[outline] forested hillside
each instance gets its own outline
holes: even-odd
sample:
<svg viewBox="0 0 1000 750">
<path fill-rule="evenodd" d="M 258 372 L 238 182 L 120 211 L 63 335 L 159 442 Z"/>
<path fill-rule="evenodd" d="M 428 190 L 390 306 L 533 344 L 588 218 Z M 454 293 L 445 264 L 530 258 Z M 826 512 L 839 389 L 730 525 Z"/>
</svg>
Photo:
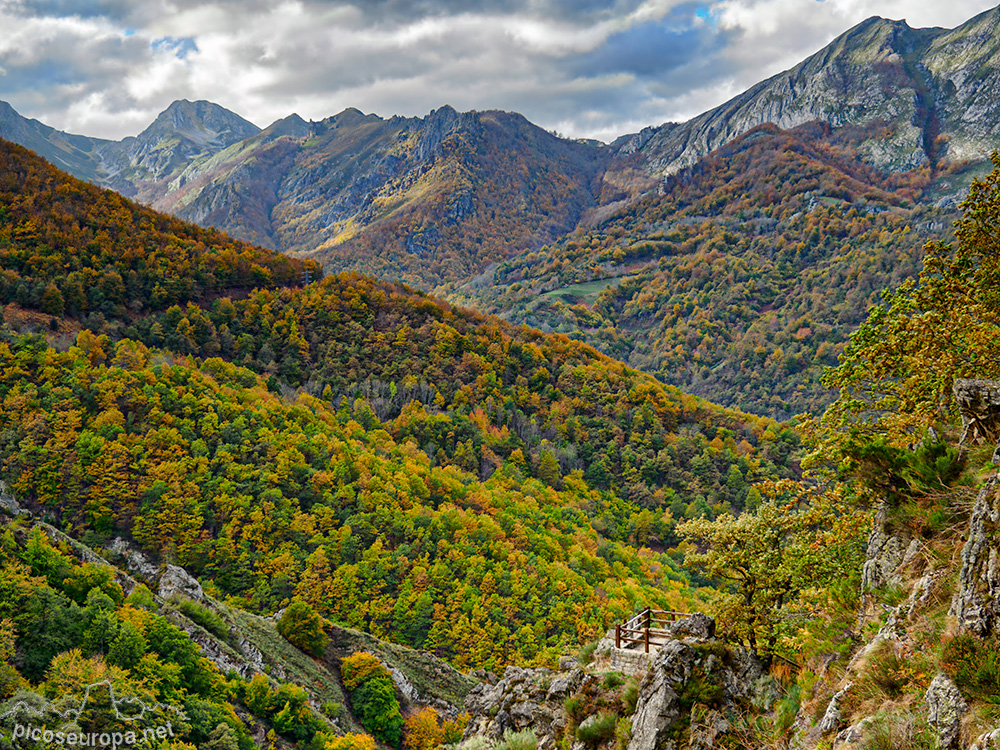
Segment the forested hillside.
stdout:
<svg viewBox="0 0 1000 750">
<path fill-rule="evenodd" d="M 925 240 L 946 236 L 954 215 L 949 196 L 970 179 L 963 164 L 935 174 L 926 169 L 887 175 L 861 162 L 856 149 L 864 131 L 809 125 L 788 132 L 764 125 L 666 181 L 660 190 L 625 208 L 591 230 L 579 230 L 557 243 L 500 264 L 490 285 L 470 284 L 452 291 L 451 298 L 529 325 L 567 333 L 683 389 L 729 406 L 785 418 L 796 413 L 821 410 L 832 396 L 818 383 L 823 367 L 834 364 L 848 337 L 884 289 L 916 274 Z"/>
<path fill-rule="evenodd" d="M 70 177 L 18 145 L 0 140 L 0 302 L 36 308 L 59 318 L 64 314 L 79 319 L 91 314 L 123 318 L 181 303 L 254 288 L 300 284 L 305 274 L 316 279 L 321 273 L 318 263 L 295 259 L 241 242 L 214 230 L 201 228 L 139 206 L 118 194 Z"/>
<path fill-rule="evenodd" d="M 100 301 L 99 315 L 77 308 L 59 310 L 29 296 L 6 309 L 10 327 L 81 330 L 62 352 L 39 335 L 9 338 L 0 349 L 3 409 L 0 448 L 4 477 L 21 498 L 70 531 L 97 543 L 122 533 L 164 562 L 179 562 L 238 605 L 269 613 L 299 597 L 334 619 L 391 639 L 431 650 L 465 668 L 550 658 L 565 644 L 594 636 L 641 601 L 678 607 L 695 595 L 668 549 L 678 519 L 736 510 L 760 501 L 751 484 L 764 476 L 795 474 L 793 433 L 773 421 L 730 412 L 668 387 L 581 344 L 451 307 L 422 293 L 355 275 L 342 275 L 300 288 L 261 289 L 226 298 L 219 283 L 194 286 L 184 307 L 139 296 L 140 306 Z M 90 189 L 11 146 L 21 189 L 8 211 L 20 223 L 21 204 L 36 205 L 31 220 L 41 236 L 89 236 L 91 222 L 110 237 L 118 214 L 104 209 L 98 222 L 84 202 L 60 201 L 56 197 Z M 120 243 L 91 243 L 107 277 L 119 268 L 141 277 L 158 248 L 182 246 L 187 228 L 172 222 L 170 236 L 153 231 L 163 219 L 116 198 L 120 213 L 139 216 L 152 234 L 119 231 Z M 59 266 L 19 264 L 20 285 L 60 290 Z M 19 259 L 42 242 L 8 232 L 5 259 Z M 223 236 L 195 256 L 199 268 L 232 255 Z M 190 271 L 168 255 L 158 262 L 165 276 Z M 280 269 L 282 257 L 244 248 Z M 152 249 L 143 256 L 131 250 L 137 237 Z"/>
</svg>

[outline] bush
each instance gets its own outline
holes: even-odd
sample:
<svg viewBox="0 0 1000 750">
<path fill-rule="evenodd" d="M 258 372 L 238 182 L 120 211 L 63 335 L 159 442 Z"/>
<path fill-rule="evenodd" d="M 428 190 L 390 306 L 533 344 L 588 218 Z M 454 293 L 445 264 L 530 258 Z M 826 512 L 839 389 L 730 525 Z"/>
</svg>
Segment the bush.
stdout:
<svg viewBox="0 0 1000 750">
<path fill-rule="evenodd" d="M 952 678 L 967 699 L 997 701 L 996 696 L 1000 694 L 1000 642 L 997 638 L 983 639 L 968 635 L 957 635 L 946 643 L 942 651 L 941 666 Z"/>
<path fill-rule="evenodd" d="M 566 714 L 573 722 L 579 722 L 583 715 L 584 702 L 582 698 L 575 696 L 565 698 L 563 706 Z"/>
<path fill-rule="evenodd" d="M 872 652 L 868 659 L 868 665 L 859 686 L 863 697 L 879 699 L 898 699 L 906 690 L 920 692 L 926 688 L 928 681 L 926 672 L 930 667 L 925 656 L 918 654 L 900 655 L 890 641 L 883 641 Z"/>
<path fill-rule="evenodd" d="M 506 730 L 503 737 L 503 741 L 496 746 L 495 750 L 536 750 L 538 744 L 536 736 L 533 729 L 529 729 L 519 732 L 514 732 L 510 730 Z"/>
<path fill-rule="evenodd" d="M 578 654 L 578 660 L 581 665 L 585 666 L 590 664 L 593 660 L 597 645 L 597 641 L 595 641 L 582 646 Z"/>
<path fill-rule="evenodd" d="M 615 736 L 618 719 L 616 714 L 608 712 L 601 712 L 591 721 L 581 724 L 576 731 L 576 738 L 588 746 L 595 746 L 607 741 Z"/>
<path fill-rule="evenodd" d="M 605 675 L 603 682 L 604 689 L 614 689 L 623 684 L 624 678 L 622 674 L 618 672 L 610 672 Z"/>
<path fill-rule="evenodd" d="M 322 657 L 329 639 L 324 631 L 322 620 L 309 604 L 300 600 L 296 600 L 289 605 L 282 615 L 277 625 L 278 632 L 288 641 L 305 652 L 315 657 Z"/>
<path fill-rule="evenodd" d="M 342 736 L 332 736 L 328 735 L 324 737 L 323 750 L 376 750 L 376 744 L 373 738 L 366 734 L 347 734 Z"/>
<path fill-rule="evenodd" d="M 879 715 L 875 721 L 865 728 L 862 740 L 859 746 L 860 750 L 936 750 L 939 745 L 938 739 L 927 724 L 925 718 L 908 712 Z"/>
<path fill-rule="evenodd" d="M 192 600 L 186 599 L 181 599 L 174 602 L 177 609 L 187 617 L 220 639 L 225 640 L 229 638 L 229 627 L 218 613 Z"/>
<path fill-rule="evenodd" d="M 634 677 L 630 677 L 626 682 L 625 686 L 622 692 L 622 699 L 627 715 L 633 714 L 636 709 L 639 693 L 638 681 Z"/>
</svg>

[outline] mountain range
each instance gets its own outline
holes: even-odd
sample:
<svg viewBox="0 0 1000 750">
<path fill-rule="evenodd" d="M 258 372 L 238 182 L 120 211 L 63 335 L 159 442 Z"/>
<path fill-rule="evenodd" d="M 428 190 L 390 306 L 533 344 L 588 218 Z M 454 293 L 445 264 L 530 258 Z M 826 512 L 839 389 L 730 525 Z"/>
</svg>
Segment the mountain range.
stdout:
<svg viewBox="0 0 1000 750">
<path fill-rule="evenodd" d="M 262 129 L 212 102 L 176 101 L 138 136 L 112 141 L 61 133 L 0 105 L 0 136 L 28 147 L 73 174 L 189 220 L 218 227 L 242 239 L 290 253 L 314 253 L 330 270 L 355 269 L 428 287 L 474 276 L 489 264 L 521 250 L 531 250 L 603 214 L 595 209 L 643 194 L 659 181 L 763 123 L 789 129 L 812 121 L 870 127 L 871 133 L 857 144 L 859 159 L 890 173 L 935 166 L 941 161 L 984 160 L 1000 143 L 997 90 L 1000 86 L 1000 8 L 987 11 L 953 30 L 911 28 L 904 22 L 873 17 L 848 31 L 808 59 L 690 121 L 650 127 L 608 145 L 557 138 L 512 112 L 457 112 L 446 105 L 423 118 L 379 117 L 350 109 L 316 123 L 291 115 Z"/>
<path fill-rule="evenodd" d="M 887 279 L 913 268 L 925 240 L 947 238 L 955 207 L 972 177 L 985 172 L 988 154 L 1000 145 L 1000 7 L 953 29 L 912 29 L 904 22 L 873 17 L 846 32 L 810 58 L 688 122 L 651 127 L 608 144 L 559 138 L 512 112 L 457 112 L 446 105 L 421 118 L 381 117 L 351 109 L 314 123 L 293 114 L 262 129 L 212 102 L 176 101 L 139 135 L 116 142 L 62 133 L 0 105 L 0 135 L 28 147 L 71 173 L 186 219 L 219 228 L 257 245 L 321 261 L 328 272 L 359 271 L 435 292 L 447 299 L 578 338 L 680 387 L 726 405 L 780 417 L 821 408 L 831 397 L 818 384 L 820 369 L 832 361 Z M 700 299 L 706 292 L 694 270 L 714 248 L 726 248 L 727 262 L 747 263 L 749 278 L 771 278 L 766 295 L 750 290 L 735 319 Z M 776 171 L 767 193 L 750 186 L 740 195 L 724 187 L 736 177 L 724 159 L 742 154 Z M 850 228 L 846 241 L 815 248 L 816 226 L 830 214 Z M 705 220 L 713 231 L 690 231 Z M 746 255 L 740 236 L 755 247 Z M 806 247 L 787 257 L 786 247 Z"/>
</svg>

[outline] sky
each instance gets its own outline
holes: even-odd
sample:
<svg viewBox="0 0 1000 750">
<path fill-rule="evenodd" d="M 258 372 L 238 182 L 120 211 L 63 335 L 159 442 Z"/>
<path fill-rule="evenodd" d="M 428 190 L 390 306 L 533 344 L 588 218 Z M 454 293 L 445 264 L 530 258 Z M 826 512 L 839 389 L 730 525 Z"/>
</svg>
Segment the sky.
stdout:
<svg viewBox="0 0 1000 750">
<path fill-rule="evenodd" d="M 208 99 L 263 127 L 294 112 L 307 119 L 319 120 L 351 107 L 385 116 L 421 116 L 447 103 L 459 110 L 503 109 L 521 112 L 538 125 L 570 137 L 612 138 L 669 121 L 684 121 L 731 98 L 757 82 L 794 65 L 854 25 L 873 15 L 906 20 L 911 26 L 951 28 L 996 5 L 997 0 L 482 0 L 475 2 L 416 0 L 213 0 L 0 0 L 0 98 L 28 117 L 68 132 L 115 139 L 137 134 L 175 99 Z"/>
</svg>

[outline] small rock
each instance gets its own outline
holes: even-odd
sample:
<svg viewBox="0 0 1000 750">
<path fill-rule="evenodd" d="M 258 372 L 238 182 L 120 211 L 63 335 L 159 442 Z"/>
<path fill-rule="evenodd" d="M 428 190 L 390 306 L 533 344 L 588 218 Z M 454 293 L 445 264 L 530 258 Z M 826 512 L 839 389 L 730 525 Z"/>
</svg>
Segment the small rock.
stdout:
<svg viewBox="0 0 1000 750">
<path fill-rule="evenodd" d="M 874 722 L 873 717 L 866 717 L 855 724 L 840 732 L 836 737 L 834 743 L 834 748 L 844 744 L 852 744 L 857 742 L 862 739 L 866 728 Z"/>
<path fill-rule="evenodd" d="M 1000 750 L 1000 727 L 981 735 L 968 750 Z"/>
<path fill-rule="evenodd" d="M 559 670 L 568 670 L 572 669 L 577 666 L 578 666 L 579 662 L 575 657 L 564 656 L 559 659 Z"/>
<path fill-rule="evenodd" d="M 852 683 L 847 683 L 844 688 L 834 694 L 821 721 L 817 727 L 819 734 L 824 735 L 833 732 L 838 729 L 841 724 L 843 719 L 841 705 L 848 692 L 852 688 Z"/>
<path fill-rule="evenodd" d="M 925 701 L 928 707 L 928 723 L 938 731 L 941 747 L 947 748 L 953 746 L 959 736 L 961 717 L 968 710 L 968 706 L 955 685 L 947 676 L 938 674 L 932 681 L 925 695 Z"/>
</svg>

